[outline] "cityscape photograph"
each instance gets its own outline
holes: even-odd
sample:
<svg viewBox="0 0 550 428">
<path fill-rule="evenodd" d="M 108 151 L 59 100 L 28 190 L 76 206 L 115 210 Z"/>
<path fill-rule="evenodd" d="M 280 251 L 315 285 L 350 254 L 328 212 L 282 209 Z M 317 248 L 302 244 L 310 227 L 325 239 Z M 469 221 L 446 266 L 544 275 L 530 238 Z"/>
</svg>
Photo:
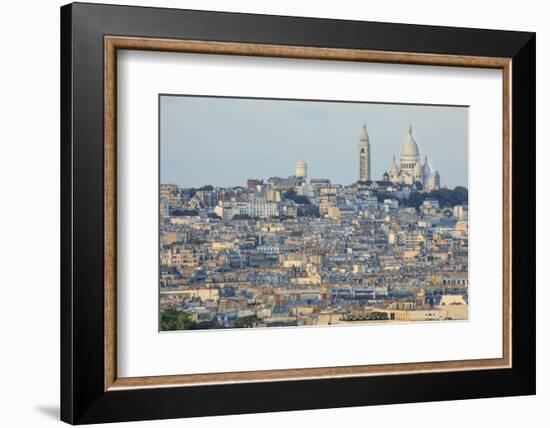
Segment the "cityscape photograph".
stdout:
<svg viewBox="0 0 550 428">
<path fill-rule="evenodd" d="M 468 320 L 468 107 L 452 106 L 175 95 L 159 95 L 160 182 L 159 193 L 159 331 L 250 328 L 363 325 L 373 323 L 390 323 Z"/>
</svg>

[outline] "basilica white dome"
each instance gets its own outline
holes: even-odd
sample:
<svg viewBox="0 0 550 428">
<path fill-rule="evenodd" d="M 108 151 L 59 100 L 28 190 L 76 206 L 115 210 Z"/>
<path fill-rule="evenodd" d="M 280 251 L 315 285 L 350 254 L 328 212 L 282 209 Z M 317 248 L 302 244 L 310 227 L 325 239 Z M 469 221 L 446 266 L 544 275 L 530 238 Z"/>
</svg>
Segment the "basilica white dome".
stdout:
<svg viewBox="0 0 550 428">
<path fill-rule="evenodd" d="M 390 182 L 412 187 L 416 181 L 424 191 L 432 191 L 440 188 L 440 177 L 438 172 L 433 170 L 431 165 L 428 160 L 427 154 L 423 164 L 420 160 L 420 153 L 418 145 L 413 136 L 412 131 L 412 125 L 410 125 L 405 141 L 402 146 L 400 152 L 400 161 L 397 165 L 393 155 L 393 160 L 388 170 L 388 178 Z"/>
<path fill-rule="evenodd" d="M 402 147 L 400 152 L 401 158 L 419 158 L 419 149 L 417 144 L 412 135 L 412 126 L 410 126 L 408 134 Z"/>
</svg>

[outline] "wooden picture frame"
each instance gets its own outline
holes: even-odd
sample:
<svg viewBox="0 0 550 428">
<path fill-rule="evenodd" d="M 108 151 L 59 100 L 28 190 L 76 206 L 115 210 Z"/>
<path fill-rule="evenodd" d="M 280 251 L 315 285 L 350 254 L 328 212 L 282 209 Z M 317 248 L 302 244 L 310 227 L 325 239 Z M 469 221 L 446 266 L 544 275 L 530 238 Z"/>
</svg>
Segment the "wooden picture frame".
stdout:
<svg viewBox="0 0 550 428">
<path fill-rule="evenodd" d="M 530 394 L 535 393 L 535 209 L 535 34 L 529 33 L 240 14 L 85 4 L 76 4 L 61 7 L 61 102 L 62 273 L 61 314 L 62 420 L 73 424 L 334 407 Z M 334 367 L 126 378 L 116 376 L 116 51 L 120 49 L 255 56 L 491 68 L 503 70 L 503 289 L 503 358 L 378 365 Z"/>
</svg>

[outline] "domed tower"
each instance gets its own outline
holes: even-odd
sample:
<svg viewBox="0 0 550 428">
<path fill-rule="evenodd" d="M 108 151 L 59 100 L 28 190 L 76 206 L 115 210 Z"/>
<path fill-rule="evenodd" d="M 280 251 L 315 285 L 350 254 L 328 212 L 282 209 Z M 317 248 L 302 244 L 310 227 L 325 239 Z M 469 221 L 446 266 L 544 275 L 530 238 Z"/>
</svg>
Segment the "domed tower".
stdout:
<svg viewBox="0 0 550 428">
<path fill-rule="evenodd" d="M 428 160 L 427 155 L 425 157 L 425 161 L 423 167 L 423 172 L 424 180 L 427 180 L 432 174 L 432 168 Z"/>
<path fill-rule="evenodd" d="M 295 189 L 298 194 L 301 195 L 307 196 L 309 192 L 308 193 L 307 176 L 307 165 L 303 159 L 297 159 L 295 166 L 295 176 L 300 179 L 300 183 Z"/>
<path fill-rule="evenodd" d="M 389 180 L 390 181 L 394 183 L 398 182 L 400 173 L 399 167 L 396 163 L 395 159 L 395 155 L 393 155 L 393 160 L 388 170 Z"/>
<path fill-rule="evenodd" d="M 423 169 L 420 162 L 417 162 L 415 166 L 413 171 L 414 177 L 414 181 L 417 182 L 422 183 L 424 182 Z"/>
<path fill-rule="evenodd" d="M 440 188 L 440 176 L 438 171 L 435 171 L 435 173 L 433 173 L 428 177 L 424 183 L 424 190 L 427 191 L 439 190 Z"/>
<path fill-rule="evenodd" d="M 358 170 L 358 181 L 364 181 L 371 180 L 371 173 L 370 150 L 370 142 L 366 127 L 366 124 L 364 124 L 360 131 L 360 135 L 358 147 L 358 159 L 359 163 Z"/>
<path fill-rule="evenodd" d="M 307 165 L 302 159 L 298 159 L 295 164 L 295 176 L 301 178 L 305 179 L 307 176 Z"/>
<path fill-rule="evenodd" d="M 408 134 L 403 145 L 401 149 L 400 156 L 400 168 L 402 173 L 406 173 L 407 175 L 414 176 L 414 170 L 417 163 L 419 163 L 420 158 L 418 146 L 412 135 L 412 125 L 410 125 Z"/>
</svg>

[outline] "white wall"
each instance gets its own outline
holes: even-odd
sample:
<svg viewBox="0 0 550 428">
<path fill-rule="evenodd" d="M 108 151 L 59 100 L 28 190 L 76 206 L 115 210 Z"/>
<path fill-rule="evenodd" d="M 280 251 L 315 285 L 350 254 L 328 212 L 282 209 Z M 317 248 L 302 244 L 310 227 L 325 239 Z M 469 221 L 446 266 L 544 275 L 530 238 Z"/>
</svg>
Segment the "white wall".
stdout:
<svg viewBox="0 0 550 428">
<path fill-rule="evenodd" d="M 56 0 L 28 1 L 3 2 L 0 11 L 1 50 L 0 83 L 1 124 L 0 129 L 0 189 L 3 201 L 0 210 L 0 323 L 2 336 L 0 359 L 0 418 L 3 426 L 41 427 L 58 424 L 59 366 L 59 226 L 59 6 L 64 3 Z M 544 126 L 550 113 L 548 104 L 550 35 L 544 3 L 536 0 L 512 1 L 505 0 L 452 2 L 409 0 L 370 2 L 354 0 L 324 1 L 269 0 L 265 2 L 240 0 L 148 1 L 125 1 L 130 4 L 333 18 L 537 31 L 537 71 L 538 79 L 537 120 L 538 160 L 550 157 L 548 126 Z M 509 398 L 326 410 L 195 419 L 184 421 L 187 427 L 211 427 L 221 423 L 227 426 L 252 427 L 261 426 L 343 426 L 347 424 L 422 427 L 435 422 L 450 428 L 489 423 L 493 426 L 514 427 L 547 419 L 543 405 L 550 401 L 548 358 L 549 316 L 542 305 L 550 296 L 547 287 L 543 287 L 543 273 L 538 272 L 538 395 L 534 397 Z M 550 184 L 550 172 L 538 162 L 538 266 L 542 265 L 550 255 L 542 244 L 549 237 L 549 226 L 541 221 L 550 204 L 542 199 L 549 196 L 542 184 Z M 145 423 L 141 426 L 182 426 L 181 420 Z"/>
</svg>

